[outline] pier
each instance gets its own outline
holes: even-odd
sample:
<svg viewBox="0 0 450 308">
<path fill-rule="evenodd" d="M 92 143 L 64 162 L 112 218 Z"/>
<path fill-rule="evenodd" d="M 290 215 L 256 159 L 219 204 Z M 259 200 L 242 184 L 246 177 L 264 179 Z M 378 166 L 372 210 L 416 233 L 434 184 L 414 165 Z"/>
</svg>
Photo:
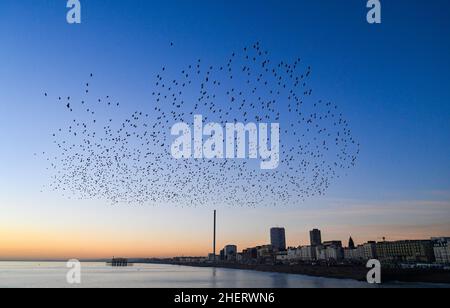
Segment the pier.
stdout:
<svg viewBox="0 0 450 308">
<path fill-rule="evenodd" d="M 124 258 L 114 258 L 109 262 L 107 262 L 108 267 L 109 266 L 116 267 L 127 267 L 132 265 L 128 262 L 128 259 Z"/>
</svg>

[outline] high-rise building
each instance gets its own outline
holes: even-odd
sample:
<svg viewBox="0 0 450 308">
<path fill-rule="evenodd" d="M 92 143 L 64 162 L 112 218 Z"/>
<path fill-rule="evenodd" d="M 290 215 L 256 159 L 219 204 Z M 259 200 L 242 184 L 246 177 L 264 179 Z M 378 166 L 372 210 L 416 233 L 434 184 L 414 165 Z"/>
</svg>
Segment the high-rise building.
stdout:
<svg viewBox="0 0 450 308">
<path fill-rule="evenodd" d="M 285 229 L 283 228 L 272 228 L 270 232 L 271 238 L 271 244 L 275 250 L 280 251 L 285 251 L 286 249 L 286 242 Z"/>
<path fill-rule="evenodd" d="M 317 229 L 313 229 L 315 230 L 310 231 L 310 242 L 311 246 L 318 246 L 322 245 L 322 242 L 321 231 Z"/>
</svg>

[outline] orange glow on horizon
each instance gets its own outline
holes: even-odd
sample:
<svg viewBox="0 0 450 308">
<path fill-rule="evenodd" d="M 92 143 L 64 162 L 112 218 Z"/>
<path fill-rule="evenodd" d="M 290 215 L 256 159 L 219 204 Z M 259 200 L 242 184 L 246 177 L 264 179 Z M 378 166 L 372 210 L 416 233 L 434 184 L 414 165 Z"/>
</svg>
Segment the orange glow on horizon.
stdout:
<svg viewBox="0 0 450 308">
<path fill-rule="evenodd" d="M 132 236 L 128 234 L 122 235 L 117 233 L 79 232 L 54 232 L 50 230 L 42 231 L 27 229 L 8 228 L 2 227 L 0 231 L 0 259 L 7 260 L 32 260 L 53 259 L 64 260 L 73 258 L 82 259 L 107 259 L 117 256 L 132 258 L 159 258 L 179 256 L 207 256 L 211 251 L 211 240 L 209 234 L 195 241 L 183 236 L 169 235 L 164 238 L 153 237 L 149 235 Z M 449 226 L 440 226 L 412 227 L 386 226 L 382 228 L 378 226 L 372 226 L 353 228 L 351 235 L 346 228 L 332 227 L 322 229 L 324 240 L 342 240 L 345 246 L 350 234 L 359 244 L 370 240 L 382 240 L 376 236 L 386 236 L 388 240 L 423 239 L 447 235 L 450 233 Z M 218 251 L 224 244 L 235 243 L 241 249 L 269 243 L 261 238 L 254 240 L 247 238 L 240 238 L 238 242 L 231 240 L 219 242 Z M 294 247 L 301 245 L 309 245 L 308 233 L 292 234 L 287 229 L 288 245 Z"/>
</svg>

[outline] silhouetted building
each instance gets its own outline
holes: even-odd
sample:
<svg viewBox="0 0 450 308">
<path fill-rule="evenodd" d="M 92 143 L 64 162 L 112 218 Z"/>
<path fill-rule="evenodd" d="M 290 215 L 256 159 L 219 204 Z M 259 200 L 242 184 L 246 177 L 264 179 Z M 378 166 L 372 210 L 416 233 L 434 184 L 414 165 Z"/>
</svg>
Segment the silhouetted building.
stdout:
<svg viewBox="0 0 450 308">
<path fill-rule="evenodd" d="M 376 248 L 377 245 L 376 242 L 369 242 L 352 249 L 348 248 L 344 250 L 344 257 L 346 260 L 353 261 L 367 261 L 373 259 L 377 259 L 377 255 Z"/>
<path fill-rule="evenodd" d="M 258 255 L 258 248 L 256 247 L 252 248 L 248 248 L 242 251 L 242 262 L 247 263 L 254 263 L 257 261 Z"/>
<path fill-rule="evenodd" d="M 275 254 L 274 249 L 272 245 L 266 245 L 262 246 L 258 246 L 257 249 L 258 262 L 268 264 L 274 261 L 275 259 Z"/>
<path fill-rule="evenodd" d="M 273 248 L 277 251 L 286 251 L 286 242 L 285 229 L 283 228 L 273 228 L 270 230 L 271 240 L 271 244 Z"/>
<path fill-rule="evenodd" d="M 322 245 L 322 242 L 321 231 L 317 229 L 313 229 L 315 230 L 310 231 L 310 242 L 311 246 L 318 246 Z"/>
<path fill-rule="evenodd" d="M 276 258 L 276 260 L 278 263 L 289 264 L 290 259 L 289 261 L 288 251 L 280 251 L 275 254 Z"/>
<path fill-rule="evenodd" d="M 356 247 L 354 242 L 352 238 L 353 237 L 350 237 L 348 247 L 350 249 L 355 249 Z"/>
<path fill-rule="evenodd" d="M 310 246 L 303 246 L 305 247 L 301 247 L 288 249 L 287 257 L 289 261 L 299 261 L 308 262 L 315 261 L 316 259 L 316 247 Z"/>
<path fill-rule="evenodd" d="M 224 260 L 227 261 L 235 261 L 237 256 L 237 246 L 235 245 L 226 245 L 224 249 Z"/>
<path fill-rule="evenodd" d="M 323 242 L 323 246 L 327 248 L 328 247 L 337 247 L 342 248 L 343 244 L 342 246 L 342 241 L 337 241 L 338 240 L 334 241 L 329 241 Z"/>
<path fill-rule="evenodd" d="M 208 261 L 212 262 L 216 261 L 216 255 L 212 253 L 211 252 L 208 256 Z"/>
<path fill-rule="evenodd" d="M 318 257 L 319 260 L 330 261 L 339 261 L 343 259 L 344 257 L 344 250 L 342 247 L 342 241 L 326 241 L 328 242 L 324 242 L 322 246 L 317 246 L 316 249 L 316 253 Z"/>
<path fill-rule="evenodd" d="M 362 251 L 361 254 L 365 261 L 366 260 L 376 259 L 378 258 L 377 249 L 377 245 L 375 241 L 370 241 L 360 246 L 362 247 Z"/>
</svg>

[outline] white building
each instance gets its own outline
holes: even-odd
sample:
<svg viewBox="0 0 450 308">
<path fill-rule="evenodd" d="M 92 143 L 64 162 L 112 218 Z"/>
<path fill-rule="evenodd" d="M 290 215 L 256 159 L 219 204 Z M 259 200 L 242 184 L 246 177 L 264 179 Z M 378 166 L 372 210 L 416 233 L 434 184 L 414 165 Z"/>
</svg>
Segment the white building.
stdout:
<svg viewBox="0 0 450 308">
<path fill-rule="evenodd" d="M 316 248 L 312 246 L 304 246 L 299 249 L 300 251 L 300 260 L 303 261 L 314 261 L 317 259 Z"/>
<path fill-rule="evenodd" d="M 280 262 L 286 263 L 290 261 L 288 254 L 288 252 L 287 251 L 284 251 L 276 253 L 276 260 Z"/>
<path fill-rule="evenodd" d="M 308 262 L 315 261 L 316 259 L 316 247 L 308 246 L 303 246 L 305 247 L 292 248 L 288 249 L 287 254 L 287 259 L 292 262 L 299 261 Z"/>
<path fill-rule="evenodd" d="M 436 263 L 441 264 L 450 264 L 450 238 L 441 238 L 439 239 L 432 239 L 434 242 L 434 254 L 436 259 Z"/>
<path fill-rule="evenodd" d="M 299 261 L 300 259 L 300 247 L 298 248 L 289 248 L 287 251 L 287 257 L 289 261 Z"/>
<path fill-rule="evenodd" d="M 377 257 L 377 247 L 376 242 L 369 242 L 363 245 L 360 253 L 363 260 L 369 260 L 376 259 Z"/>
<path fill-rule="evenodd" d="M 316 247 L 316 252 L 317 260 L 322 261 L 339 261 L 343 259 L 344 257 L 344 250 L 342 247 L 342 242 L 340 241 L 327 241 L 329 242 L 324 242 L 322 246 L 320 246 Z"/>
<path fill-rule="evenodd" d="M 326 260 L 329 261 L 338 261 L 343 259 L 344 255 L 343 248 L 341 247 L 327 247 L 325 250 Z"/>
<path fill-rule="evenodd" d="M 346 260 L 355 261 L 365 261 L 378 258 L 377 257 L 376 250 L 376 243 L 374 242 L 368 242 L 368 243 L 361 245 L 359 245 L 356 249 L 352 249 L 346 248 L 344 251 L 344 257 Z"/>
<path fill-rule="evenodd" d="M 316 248 L 315 246 L 316 254 L 316 260 L 321 261 L 326 261 L 327 259 L 326 252 L 326 248 L 322 246 L 317 246 Z"/>
<path fill-rule="evenodd" d="M 345 248 L 344 251 L 344 259 L 347 260 L 352 261 L 356 261 L 362 259 L 360 253 L 360 249 L 358 249 L 359 247 L 355 249 Z"/>
</svg>

